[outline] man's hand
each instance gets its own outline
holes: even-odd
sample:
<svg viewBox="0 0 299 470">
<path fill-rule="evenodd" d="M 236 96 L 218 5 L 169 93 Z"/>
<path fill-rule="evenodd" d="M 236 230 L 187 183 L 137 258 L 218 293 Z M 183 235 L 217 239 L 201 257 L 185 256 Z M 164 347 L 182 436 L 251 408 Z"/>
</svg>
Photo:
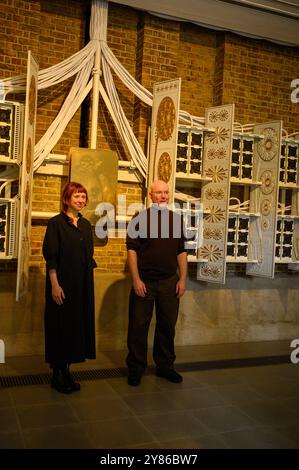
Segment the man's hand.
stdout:
<svg viewBox="0 0 299 470">
<path fill-rule="evenodd" d="M 182 297 L 184 295 L 186 288 L 186 281 L 180 278 L 176 285 L 176 294 L 178 298 Z"/>
<path fill-rule="evenodd" d="M 145 297 L 145 296 L 147 292 L 146 287 L 143 281 L 139 278 L 135 279 L 133 279 L 133 288 L 136 294 L 141 297 Z"/>
<path fill-rule="evenodd" d="M 137 254 L 135 250 L 129 249 L 127 255 L 127 262 L 132 278 L 133 287 L 134 291 L 137 295 L 144 298 L 147 292 L 146 287 L 144 283 L 141 279 L 139 274 L 138 267 L 137 258 Z"/>
<path fill-rule="evenodd" d="M 59 305 L 62 305 L 65 298 L 65 295 L 63 290 L 60 286 L 59 284 L 52 286 L 52 297 L 55 303 Z"/>
</svg>

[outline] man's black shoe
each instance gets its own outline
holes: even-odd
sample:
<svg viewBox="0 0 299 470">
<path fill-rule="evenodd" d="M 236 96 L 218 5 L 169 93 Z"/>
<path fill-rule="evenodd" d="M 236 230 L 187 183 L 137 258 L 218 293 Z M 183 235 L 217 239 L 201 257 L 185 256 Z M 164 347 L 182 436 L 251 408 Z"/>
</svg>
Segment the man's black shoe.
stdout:
<svg viewBox="0 0 299 470">
<path fill-rule="evenodd" d="M 165 378 L 167 380 L 174 383 L 180 383 L 183 381 L 183 377 L 177 372 L 173 369 L 164 370 L 158 369 L 156 371 L 156 375 L 159 377 Z"/>
<path fill-rule="evenodd" d="M 131 386 L 139 386 L 141 381 L 141 375 L 140 375 L 129 373 L 128 378 L 128 384 Z"/>
</svg>

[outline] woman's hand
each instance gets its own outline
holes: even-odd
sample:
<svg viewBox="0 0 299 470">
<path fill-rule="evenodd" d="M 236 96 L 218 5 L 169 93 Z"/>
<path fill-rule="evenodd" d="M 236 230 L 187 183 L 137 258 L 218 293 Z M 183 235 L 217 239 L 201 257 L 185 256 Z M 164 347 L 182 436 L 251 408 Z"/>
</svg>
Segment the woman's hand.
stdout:
<svg viewBox="0 0 299 470">
<path fill-rule="evenodd" d="M 59 305 L 62 305 L 65 298 L 64 292 L 62 288 L 61 288 L 59 284 L 52 286 L 52 297 L 54 302 Z"/>
<path fill-rule="evenodd" d="M 64 292 L 62 288 L 60 287 L 57 275 L 56 269 L 50 269 L 49 271 L 49 275 L 52 288 L 52 295 L 53 301 L 59 305 L 62 305 L 65 298 Z"/>
</svg>

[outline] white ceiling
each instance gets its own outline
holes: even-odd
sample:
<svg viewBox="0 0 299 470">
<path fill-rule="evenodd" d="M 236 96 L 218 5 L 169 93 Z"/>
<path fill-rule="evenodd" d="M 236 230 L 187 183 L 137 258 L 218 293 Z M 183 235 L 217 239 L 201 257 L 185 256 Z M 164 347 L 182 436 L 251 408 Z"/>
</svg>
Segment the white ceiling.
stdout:
<svg viewBox="0 0 299 470">
<path fill-rule="evenodd" d="M 113 0 L 113 3 L 123 4 L 137 9 L 144 10 L 150 13 L 176 20 L 185 20 L 208 28 L 229 31 L 251 37 L 269 40 L 278 43 L 293 46 L 299 46 L 299 0 L 292 0 L 288 1 L 284 0 Z"/>
</svg>

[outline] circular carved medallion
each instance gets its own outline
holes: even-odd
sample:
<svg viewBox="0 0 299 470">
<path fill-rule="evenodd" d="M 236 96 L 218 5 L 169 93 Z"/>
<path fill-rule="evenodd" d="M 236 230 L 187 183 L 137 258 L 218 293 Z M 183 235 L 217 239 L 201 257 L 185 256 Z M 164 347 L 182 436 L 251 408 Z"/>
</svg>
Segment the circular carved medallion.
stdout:
<svg viewBox="0 0 299 470">
<path fill-rule="evenodd" d="M 260 210 L 262 214 L 262 215 L 267 216 L 270 214 L 272 206 L 272 201 L 266 198 L 261 201 L 261 206 Z"/>
<path fill-rule="evenodd" d="M 26 209 L 24 219 L 24 227 L 27 228 L 29 219 L 28 213 L 28 209 Z"/>
<path fill-rule="evenodd" d="M 261 227 L 263 231 L 267 231 L 269 229 L 270 225 L 270 223 L 268 219 L 264 218 L 263 218 L 261 222 Z"/>
<path fill-rule="evenodd" d="M 26 160 L 26 168 L 27 174 L 29 174 L 31 169 L 32 155 L 32 145 L 31 138 L 29 138 L 27 142 Z"/>
<path fill-rule="evenodd" d="M 166 183 L 170 180 L 171 175 L 172 171 L 172 165 L 170 155 L 166 152 L 164 152 L 160 157 L 158 163 L 158 178 Z"/>
<path fill-rule="evenodd" d="M 277 153 L 278 151 L 278 139 L 277 134 L 273 128 L 265 128 L 263 131 L 264 139 L 258 142 L 257 149 L 258 147 L 258 152 L 263 161 L 268 161 L 272 160 Z"/>
<path fill-rule="evenodd" d="M 268 170 L 265 170 L 261 175 L 261 180 L 262 184 L 261 189 L 262 193 L 266 195 L 270 194 L 273 191 L 275 183 L 272 171 Z"/>
<path fill-rule="evenodd" d="M 29 121 L 32 126 L 33 124 L 35 115 L 36 107 L 36 83 L 34 75 L 33 77 L 32 75 L 31 79 L 29 91 Z"/>
<path fill-rule="evenodd" d="M 36 88 L 35 77 L 32 76 L 31 78 L 29 92 L 29 121 L 31 125 L 32 126 L 34 119 L 35 114 L 36 98 Z"/>
<path fill-rule="evenodd" d="M 26 205 L 28 204 L 29 200 L 29 182 L 27 181 L 25 193 L 25 201 Z"/>
<path fill-rule="evenodd" d="M 170 97 L 166 97 L 162 99 L 158 109 L 156 125 L 157 137 L 164 141 L 165 141 L 170 139 L 174 129 L 176 113 L 175 106 L 173 101 Z"/>
</svg>

